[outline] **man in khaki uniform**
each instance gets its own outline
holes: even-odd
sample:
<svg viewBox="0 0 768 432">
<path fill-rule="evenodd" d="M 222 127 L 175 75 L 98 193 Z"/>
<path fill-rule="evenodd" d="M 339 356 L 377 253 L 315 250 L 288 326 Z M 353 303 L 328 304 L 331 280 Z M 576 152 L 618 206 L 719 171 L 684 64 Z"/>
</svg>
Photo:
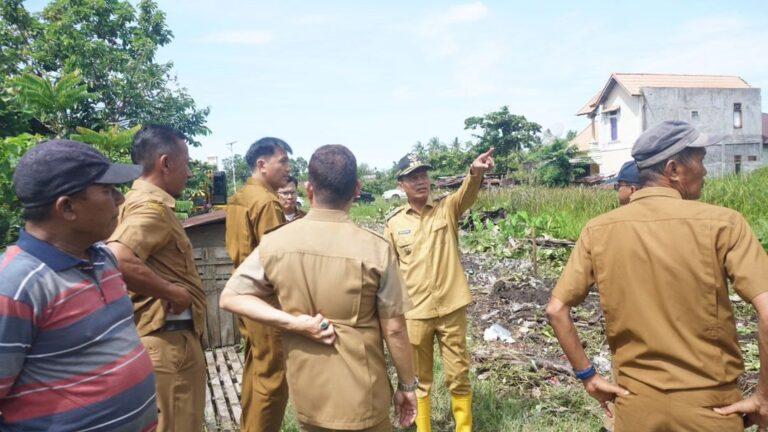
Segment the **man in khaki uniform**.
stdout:
<svg viewBox="0 0 768 432">
<path fill-rule="evenodd" d="M 148 125 L 135 134 L 132 150 L 132 161 L 143 166 L 143 175 L 133 183 L 120 210 L 117 228 L 108 241 L 108 245 L 117 257 L 120 269 L 131 293 L 137 329 L 153 363 L 156 376 L 159 417 L 158 430 L 184 432 L 202 430 L 206 380 L 205 371 L 206 367 L 200 339 L 205 327 L 205 297 L 193 257 L 191 244 L 174 212 L 175 198 L 180 196 L 191 173 L 188 166 L 189 156 L 185 136 L 171 127 Z"/>
<path fill-rule="evenodd" d="M 737 211 L 698 202 L 706 170 L 703 165 L 706 147 L 718 140 L 702 134 L 683 121 L 666 121 L 648 130 L 638 138 L 631 152 L 640 170 L 642 189 L 634 193 L 629 204 L 591 220 L 583 230 L 547 308 L 551 324 L 563 349 L 589 394 L 598 400 L 610 415 L 607 402 L 615 399 L 615 431 L 742 431 L 746 425 L 737 412 L 748 413 L 747 420 L 763 427 L 768 423 L 768 373 L 762 355 L 759 387 L 753 396 L 743 401 L 737 381 L 744 369 L 728 289 L 729 282 L 737 294 L 757 308 L 760 331 L 759 343 L 761 354 L 768 348 L 768 258 L 744 218 Z M 609 382 L 596 373 L 585 353 L 570 315 L 570 308 L 583 302 L 593 284 L 597 285 L 606 322 L 606 334 L 613 356 L 618 385 Z M 643 276 L 627 278 L 628 274 Z"/>
<path fill-rule="evenodd" d="M 452 407 L 457 432 L 468 432 L 472 429 L 471 386 L 469 380 L 469 354 L 466 344 L 467 327 L 466 306 L 472 301 L 468 283 L 460 261 L 458 245 L 458 219 L 476 200 L 485 172 L 494 166 L 491 150 L 480 155 L 472 164 L 469 173 L 458 191 L 435 203 L 430 196 L 429 165 L 420 161 L 413 155 L 405 156 L 398 164 L 398 183 L 407 195 L 408 203 L 389 214 L 384 234 L 396 251 L 400 267 L 414 308 L 407 313 L 409 339 L 414 350 L 416 370 L 419 379 L 417 427 L 420 432 L 429 432 L 431 428 L 431 406 L 429 394 L 433 378 L 433 345 L 437 337 L 443 359 L 446 382 L 451 392 Z"/>
<path fill-rule="evenodd" d="M 306 217 L 285 225 L 264 237 L 256 249 L 235 272 L 222 293 L 220 303 L 223 308 L 282 330 L 292 404 L 303 431 L 351 430 L 375 432 L 392 430 L 388 414 L 393 392 L 387 375 L 383 341 L 387 346 L 399 378 L 399 389 L 394 396 L 395 411 L 400 415 L 400 427 L 410 426 L 416 414 L 415 376 L 403 313 L 411 306 L 398 270 L 394 252 L 383 238 L 352 223 L 347 214 L 360 187 L 356 174 L 357 166 L 354 155 L 340 144 L 319 147 L 309 162 L 309 182 L 307 192 L 313 206 Z M 274 307 L 265 300 L 277 293 L 283 310 Z"/>
<path fill-rule="evenodd" d="M 277 138 L 265 137 L 252 144 L 246 154 L 246 161 L 253 172 L 244 185 L 229 201 L 226 210 L 226 247 L 236 269 L 258 245 L 266 232 L 286 222 L 283 211 L 275 191 L 286 184 L 290 175 L 290 161 L 288 155 L 292 151 L 287 143 Z M 251 432 L 279 432 L 288 398 L 288 392 L 283 361 L 280 333 L 275 329 L 247 318 L 241 318 L 239 327 L 245 342 L 243 380 L 241 396 L 241 430 Z M 266 299 L 274 306 L 279 307 L 276 295 Z"/>
</svg>

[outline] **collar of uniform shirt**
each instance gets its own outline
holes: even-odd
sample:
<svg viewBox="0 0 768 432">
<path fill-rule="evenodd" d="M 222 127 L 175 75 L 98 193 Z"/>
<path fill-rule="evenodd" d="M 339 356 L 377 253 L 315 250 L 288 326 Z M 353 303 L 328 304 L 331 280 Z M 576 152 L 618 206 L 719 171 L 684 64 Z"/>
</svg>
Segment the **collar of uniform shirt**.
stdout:
<svg viewBox="0 0 768 432">
<path fill-rule="evenodd" d="M 272 194 L 276 194 L 276 192 L 270 185 L 263 181 L 255 178 L 253 177 L 248 177 L 245 183 L 247 185 L 252 185 L 262 187 L 264 188 Z"/>
<path fill-rule="evenodd" d="M 172 196 L 162 189 L 147 181 L 140 179 L 134 181 L 132 188 L 139 191 L 145 192 L 154 196 L 159 199 L 162 203 L 171 208 L 175 207 L 176 200 Z"/>
<path fill-rule="evenodd" d="M 678 199 L 682 199 L 681 194 L 675 189 L 668 187 L 645 187 L 633 193 L 630 199 L 630 203 L 640 199 L 657 196 L 658 197 L 665 197 Z"/>
<path fill-rule="evenodd" d="M 435 202 L 434 198 L 430 195 L 421 212 L 423 214 L 426 209 L 435 207 Z M 405 213 L 412 212 L 418 214 L 419 214 L 408 202 L 408 208 Z"/>
<path fill-rule="evenodd" d="M 322 209 L 315 208 L 311 208 L 307 214 L 304 218 L 306 220 L 312 220 L 326 222 L 345 222 L 350 220 L 348 213 L 342 210 Z"/>
</svg>

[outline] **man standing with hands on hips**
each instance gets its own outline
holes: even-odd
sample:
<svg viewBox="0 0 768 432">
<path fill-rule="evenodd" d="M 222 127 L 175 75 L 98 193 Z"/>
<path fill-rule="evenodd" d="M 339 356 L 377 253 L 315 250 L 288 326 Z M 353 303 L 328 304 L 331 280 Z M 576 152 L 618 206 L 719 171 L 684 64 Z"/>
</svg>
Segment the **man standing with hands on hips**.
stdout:
<svg viewBox="0 0 768 432">
<path fill-rule="evenodd" d="M 440 346 L 447 385 L 450 389 L 452 408 L 457 432 L 468 432 L 472 430 L 471 387 L 469 379 L 470 356 L 466 345 L 467 327 L 466 307 L 471 301 L 469 286 L 459 257 L 458 224 L 460 216 L 474 204 L 482 184 L 484 174 L 494 167 L 493 148 L 476 158 L 459 190 L 437 202 L 430 197 L 431 184 L 428 172 L 431 167 L 412 154 L 401 159 L 398 165 L 398 184 L 406 193 L 408 202 L 388 215 L 384 236 L 396 251 L 400 267 L 414 308 L 406 313 L 410 343 L 414 349 L 416 372 L 419 379 L 417 424 L 418 432 L 431 432 L 431 404 L 429 395 L 433 378 L 433 347 L 436 338 Z"/>
</svg>

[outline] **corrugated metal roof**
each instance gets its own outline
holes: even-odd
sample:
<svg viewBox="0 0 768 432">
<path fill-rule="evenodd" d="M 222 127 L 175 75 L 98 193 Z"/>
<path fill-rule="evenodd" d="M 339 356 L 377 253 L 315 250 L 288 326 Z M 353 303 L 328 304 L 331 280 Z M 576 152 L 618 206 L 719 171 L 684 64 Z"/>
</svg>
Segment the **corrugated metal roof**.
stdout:
<svg viewBox="0 0 768 432">
<path fill-rule="evenodd" d="M 210 224 L 222 222 L 226 221 L 226 212 L 223 210 L 219 210 L 213 212 L 191 217 L 182 222 L 182 225 L 185 229 L 188 228 Z"/>
<path fill-rule="evenodd" d="M 578 111 L 577 115 L 591 114 L 595 110 L 614 83 L 618 84 L 631 95 L 635 96 L 640 95 L 641 89 L 645 87 L 668 88 L 752 88 L 748 83 L 738 76 L 706 75 L 662 74 L 646 74 L 614 73 L 600 92 Z"/>
</svg>

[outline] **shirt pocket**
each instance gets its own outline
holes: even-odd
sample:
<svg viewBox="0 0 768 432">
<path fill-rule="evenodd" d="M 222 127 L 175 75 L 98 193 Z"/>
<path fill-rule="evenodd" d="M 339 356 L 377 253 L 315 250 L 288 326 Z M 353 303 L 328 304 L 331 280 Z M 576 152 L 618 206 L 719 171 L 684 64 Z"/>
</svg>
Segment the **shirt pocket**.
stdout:
<svg viewBox="0 0 768 432">
<path fill-rule="evenodd" d="M 410 263 L 413 253 L 414 241 L 414 237 L 411 233 L 411 235 L 401 237 L 396 240 L 396 247 L 399 261 L 403 264 L 407 264 Z"/>
</svg>

